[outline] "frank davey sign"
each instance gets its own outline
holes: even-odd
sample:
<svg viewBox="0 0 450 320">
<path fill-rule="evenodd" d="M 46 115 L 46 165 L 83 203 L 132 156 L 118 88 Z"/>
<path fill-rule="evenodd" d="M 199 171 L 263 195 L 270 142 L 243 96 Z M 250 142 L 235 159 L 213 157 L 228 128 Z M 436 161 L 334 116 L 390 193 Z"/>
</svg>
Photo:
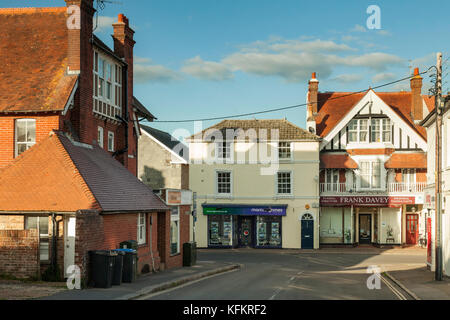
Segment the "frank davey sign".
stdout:
<svg viewBox="0 0 450 320">
<path fill-rule="evenodd" d="M 323 206 L 372 206 L 389 207 L 393 207 L 405 204 L 415 204 L 415 197 L 401 196 L 337 196 L 326 196 L 320 198 L 320 205 Z"/>
</svg>

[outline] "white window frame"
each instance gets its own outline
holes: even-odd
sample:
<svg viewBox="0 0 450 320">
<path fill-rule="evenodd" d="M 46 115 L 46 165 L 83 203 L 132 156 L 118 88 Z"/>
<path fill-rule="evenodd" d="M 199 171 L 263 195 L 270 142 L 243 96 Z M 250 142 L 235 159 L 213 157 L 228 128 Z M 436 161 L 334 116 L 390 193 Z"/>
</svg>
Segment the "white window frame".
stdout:
<svg viewBox="0 0 450 320">
<path fill-rule="evenodd" d="M 415 184 L 416 182 L 416 169 L 403 169 L 401 170 L 402 178 L 402 183 L 406 184 L 407 185 Z"/>
<path fill-rule="evenodd" d="M 98 144 L 102 149 L 104 146 L 104 131 L 103 127 L 99 126 L 98 125 L 97 135 L 98 133 L 97 140 Z"/>
<path fill-rule="evenodd" d="M 292 160 L 293 158 L 293 143 L 289 141 L 279 141 L 277 147 L 278 145 L 278 156 L 279 160 Z M 288 151 L 289 156 L 287 157 L 280 157 L 280 153 L 281 153 L 284 148 L 284 152 Z M 283 144 L 283 145 L 284 146 L 280 145 Z M 284 145 L 284 144 L 288 144 L 286 145 Z"/>
<path fill-rule="evenodd" d="M 147 226 L 146 222 L 147 220 L 146 213 L 139 213 L 137 219 L 137 241 L 138 245 L 141 245 L 146 244 L 147 241 L 146 236 L 146 226 Z"/>
<path fill-rule="evenodd" d="M 221 161 L 226 160 L 230 160 L 232 159 L 233 147 L 233 143 L 228 141 L 221 141 L 215 143 L 215 156 L 217 160 Z M 224 155 L 224 150 L 225 152 L 225 158 Z"/>
<path fill-rule="evenodd" d="M 392 140 L 392 123 L 390 119 L 388 118 L 371 118 L 370 121 L 370 137 L 371 135 L 370 142 L 373 143 L 390 143 Z M 380 137 L 378 141 L 374 141 L 374 133 L 378 133 Z M 373 125 L 374 122 L 378 122 L 378 129 L 380 129 L 376 131 L 372 129 L 375 127 Z M 386 140 L 385 141 L 384 136 L 385 132 L 389 134 L 390 139 Z M 384 131 L 384 126 L 385 122 L 388 122 L 388 129 Z"/>
<path fill-rule="evenodd" d="M 113 152 L 115 151 L 115 145 L 114 136 L 114 132 L 110 131 L 108 131 L 108 151 Z"/>
<path fill-rule="evenodd" d="M 276 175 L 275 183 L 275 187 L 276 195 L 279 196 L 292 196 L 293 194 L 294 185 L 293 184 L 293 171 L 289 170 L 284 170 L 282 171 L 278 171 Z M 290 192 L 288 193 L 280 193 L 279 190 L 279 174 L 283 174 L 284 173 L 289 173 L 290 183 Z"/>
<path fill-rule="evenodd" d="M 180 210 L 179 206 L 175 206 L 171 207 L 171 213 L 170 211 L 171 217 L 171 223 L 175 221 L 176 222 L 178 222 L 177 235 L 177 251 L 174 253 L 170 252 L 171 255 L 176 255 L 180 253 Z M 170 229 L 170 243 L 171 247 L 169 248 L 172 248 L 172 229 Z M 172 213 L 174 208 L 176 208 L 177 213 L 176 215 Z"/>
<path fill-rule="evenodd" d="M 24 119 L 15 119 L 14 126 L 15 135 L 14 138 L 14 147 L 15 151 L 14 152 L 16 158 L 19 154 L 18 145 L 26 145 L 26 147 L 25 151 L 29 149 L 31 147 L 36 143 L 36 119 L 32 119 L 28 118 Z M 18 141 L 18 128 L 17 123 L 21 122 L 25 123 L 25 132 L 29 131 L 27 129 L 30 122 L 34 123 L 34 140 L 32 141 Z M 27 136 L 25 136 L 25 140 L 29 140 Z"/>
<path fill-rule="evenodd" d="M 25 216 L 25 230 L 29 230 L 30 229 L 29 224 L 29 218 L 37 218 L 36 222 L 37 224 L 37 228 L 39 231 L 39 258 L 41 262 L 46 262 L 50 261 L 51 257 L 50 252 L 50 228 L 51 226 L 49 222 L 49 217 L 47 216 Z M 41 229 L 38 227 L 40 223 L 40 219 L 43 219 L 47 221 L 47 234 L 41 233 Z M 42 248 L 42 243 L 46 243 L 47 245 L 47 253 L 46 251 L 47 258 L 42 259 L 42 252 L 41 254 Z M 46 241 L 41 241 L 44 240 Z"/>
<path fill-rule="evenodd" d="M 367 143 L 369 142 L 370 120 L 369 118 L 364 118 L 362 119 L 353 119 L 349 122 L 356 122 L 356 129 L 354 130 L 348 129 L 348 142 L 351 143 Z M 363 121 L 367 121 L 367 129 L 365 130 L 361 130 L 361 122 Z M 351 133 L 356 133 L 356 141 L 353 141 L 350 139 Z M 366 138 L 367 139 L 363 140 L 360 139 L 361 135 L 364 131 L 366 134 Z"/>
<path fill-rule="evenodd" d="M 215 182 L 216 194 L 220 196 L 225 196 L 229 197 L 232 196 L 233 192 L 233 174 L 231 170 L 216 170 L 215 175 Z M 219 192 L 219 174 L 221 174 L 222 173 L 228 173 L 230 176 L 230 192 L 228 193 Z"/>
<path fill-rule="evenodd" d="M 359 190 L 383 190 L 383 186 L 382 171 L 383 162 L 379 160 L 363 160 L 360 162 L 360 169 L 363 165 L 363 163 L 368 163 L 369 165 L 369 171 L 366 175 L 370 177 L 369 187 L 363 187 L 362 184 L 362 178 L 363 174 L 361 169 L 359 171 L 358 179 L 359 181 Z M 379 182 L 380 186 L 378 187 L 374 187 L 374 173 L 373 175 L 374 169 L 374 164 L 378 164 L 379 166 Z"/>
</svg>

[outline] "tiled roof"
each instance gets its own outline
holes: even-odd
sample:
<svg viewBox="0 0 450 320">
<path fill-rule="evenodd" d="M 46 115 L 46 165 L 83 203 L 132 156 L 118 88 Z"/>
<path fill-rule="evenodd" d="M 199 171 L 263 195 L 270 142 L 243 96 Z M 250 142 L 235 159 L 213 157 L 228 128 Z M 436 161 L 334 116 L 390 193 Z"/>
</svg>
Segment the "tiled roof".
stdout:
<svg viewBox="0 0 450 320">
<path fill-rule="evenodd" d="M 176 148 L 181 142 L 175 139 L 173 136 L 166 132 L 144 125 L 140 125 L 141 129 L 145 131 L 156 139 L 163 144 L 169 149 L 175 152 Z M 181 147 L 177 154 L 184 159 L 182 150 L 188 150 L 186 146 L 182 148 Z M 188 156 L 188 153 L 184 156 Z"/>
<path fill-rule="evenodd" d="M 322 137 L 326 136 L 345 116 L 364 96 L 367 92 L 352 94 L 349 92 L 327 92 L 325 93 L 318 93 L 318 114 L 316 118 L 316 124 L 317 134 Z M 422 138 L 426 139 L 426 130 L 422 127 L 413 123 L 411 116 L 411 92 L 375 92 L 375 94 L 395 111 L 399 117 L 400 117 L 416 131 Z M 425 95 L 421 95 L 424 99 L 426 107 L 430 112 L 433 108 L 433 99 Z"/>
<path fill-rule="evenodd" d="M 78 76 L 65 74 L 67 66 L 67 52 L 68 40 L 66 20 L 66 7 L 59 8 L 34 8 L 12 9 L 0 9 L 0 59 L 2 66 L 0 70 L 0 112 L 34 112 L 57 111 L 63 110 L 74 87 Z"/>
<path fill-rule="evenodd" d="M 150 112 L 137 98 L 133 96 L 132 105 L 137 111 L 136 110 L 137 115 L 145 118 L 146 119 L 151 122 L 157 119 L 154 115 L 150 113 Z"/>
<path fill-rule="evenodd" d="M 389 160 L 385 164 L 385 168 L 390 169 L 412 168 L 425 169 L 427 168 L 427 157 L 426 153 L 393 153 Z"/>
<path fill-rule="evenodd" d="M 168 208 L 152 191 L 121 164 L 100 147 L 74 143 L 61 133 L 57 132 L 52 134 L 41 142 L 25 152 L 9 165 L 0 171 L 0 211 L 33 211 L 72 212 L 85 209 L 96 209 L 106 213 L 111 212 L 123 213 L 134 212 L 164 211 Z"/>
<path fill-rule="evenodd" d="M 249 129 L 255 129 L 258 138 L 265 138 L 264 136 L 260 136 L 260 129 L 266 129 L 267 139 L 271 140 L 273 138 L 277 138 L 271 136 L 271 129 L 278 130 L 279 140 L 310 140 L 319 141 L 319 137 L 295 125 L 284 119 L 256 119 L 254 120 L 224 120 L 204 130 L 200 133 L 195 134 L 187 139 L 197 140 L 197 137 L 205 138 L 205 133 L 212 134 L 216 130 L 223 132 L 223 138 L 226 138 L 225 133 L 225 129 L 241 129 L 245 131 Z"/>
<path fill-rule="evenodd" d="M 347 168 L 352 169 L 357 169 L 358 167 L 357 163 L 347 154 L 321 154 L 320 157 L 320 168 L 335 169 Z"/>
</svg>

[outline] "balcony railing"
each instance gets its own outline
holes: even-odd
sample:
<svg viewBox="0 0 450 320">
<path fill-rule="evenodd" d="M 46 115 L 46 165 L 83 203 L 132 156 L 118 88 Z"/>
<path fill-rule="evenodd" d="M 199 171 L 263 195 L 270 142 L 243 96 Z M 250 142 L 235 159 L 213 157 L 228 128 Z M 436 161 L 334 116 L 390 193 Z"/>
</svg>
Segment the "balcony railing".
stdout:
<svg viewBox="0 0 450 320">
<path fill-rule="evenodd" d="M 419 193 L 423 192 L 425 187 L 427 183 L 425 182 L 419 182 L 417 183 L 388 183 L 388 192 L 393 193 Z"/>
<path fill-rule="evenodd" d="M 417 183 L 387 183 L 387 193 L 422 193 L 427 184 L 426 182 L 421 182 Z M 346 183 L 320 183 L 320 193 L 338 194 L 342 193 L 359 192 L 366 192 L 371 190 L 366 189 L 362 190 L 357 190 L 356 186 L 355 184 L 351 185 Z"/>
</svg>

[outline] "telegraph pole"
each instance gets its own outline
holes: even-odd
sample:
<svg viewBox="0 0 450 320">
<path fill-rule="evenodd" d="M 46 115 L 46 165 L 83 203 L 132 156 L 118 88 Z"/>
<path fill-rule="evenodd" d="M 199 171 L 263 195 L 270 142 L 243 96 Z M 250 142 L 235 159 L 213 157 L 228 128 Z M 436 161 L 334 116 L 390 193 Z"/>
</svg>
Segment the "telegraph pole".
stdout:
<svg viewBox="0 0 450 320">
<path fill-rule="evenodd" d="M 435 180 L 435 190 L 436 194 L 435 199 L 436 203 L 435 208 L 435 262 L 435 281 L 443 281 L 442 240 L 442 164 L 442 53 L 438 52 L 437 55 L 437 62 L 436 67 L 437 71 L 435 99 L 436 117 L 436 157 Z"/>
</svg>

